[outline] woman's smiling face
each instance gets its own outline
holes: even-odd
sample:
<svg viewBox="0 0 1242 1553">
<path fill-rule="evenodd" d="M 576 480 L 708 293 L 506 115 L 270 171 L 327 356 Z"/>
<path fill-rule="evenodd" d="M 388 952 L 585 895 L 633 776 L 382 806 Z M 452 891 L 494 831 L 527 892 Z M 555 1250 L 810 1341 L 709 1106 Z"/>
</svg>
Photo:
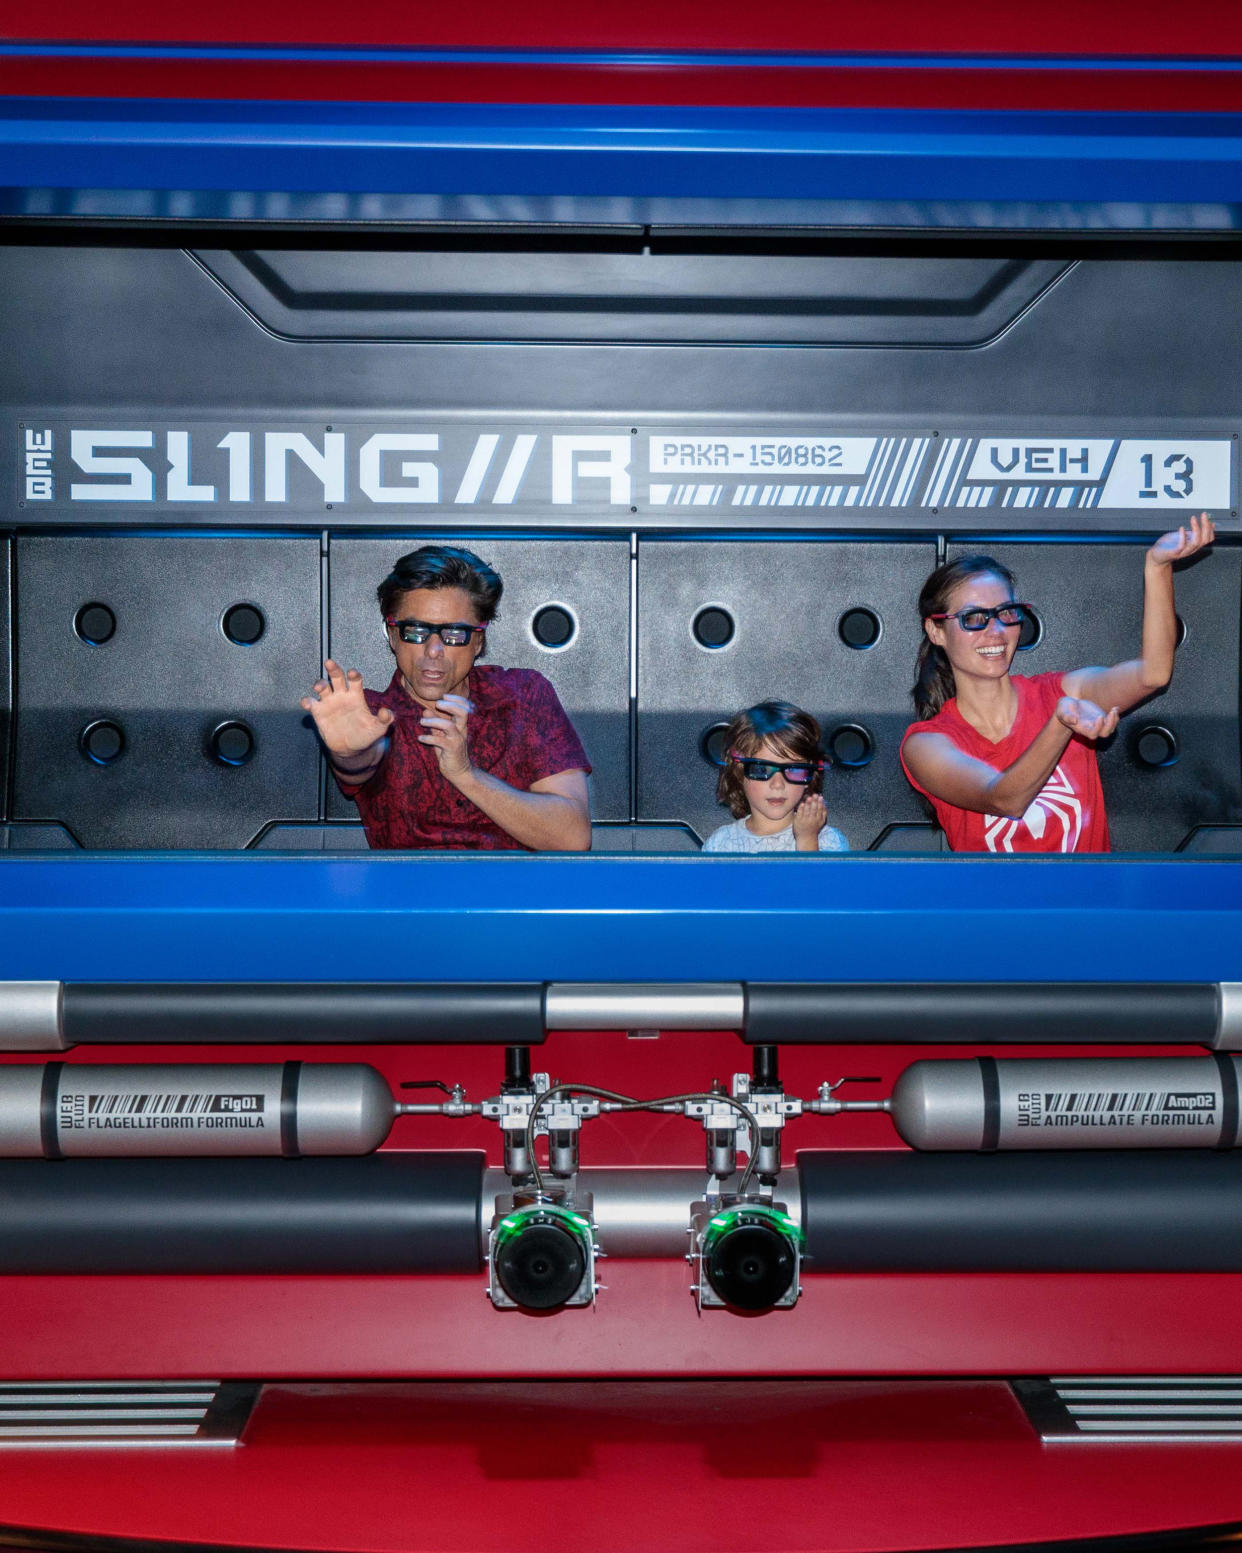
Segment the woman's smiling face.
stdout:
<svg viewBox="0 0 1242 1553">
<path fill-rule="evenodd" d="M 945 651 L 956 680 L 961 675 L 986 681 L 1005 679 L 1019 643 L 1020 625 L 1005 626 L 993 617 L 980 631 L 966 631 L 957 619 L 933 620 L 928 618 L 923 625 L 930 640 Z M 1014 595 L 1009 584 L 993 573 L 979 573 L 954 587 L 944 613 L 952 615 L 971 607 L 992 609 L 1011 601 Z"/>
</svg>

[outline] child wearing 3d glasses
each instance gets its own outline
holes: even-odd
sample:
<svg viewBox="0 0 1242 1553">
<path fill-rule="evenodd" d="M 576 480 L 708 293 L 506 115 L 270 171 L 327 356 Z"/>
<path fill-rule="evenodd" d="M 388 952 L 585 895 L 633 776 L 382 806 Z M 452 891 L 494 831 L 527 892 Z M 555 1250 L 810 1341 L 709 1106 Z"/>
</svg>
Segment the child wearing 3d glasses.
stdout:
<svg viewBox="0 0 1242 1553">
<path fill-rule="evenodd" d="M 820 748 L 820 732 L 816 719 L 789 703 L 766 701 L 737 714 L 729 724 L 726 739 L 727 759 L 718 779 L 717 800 L 729 808 L 736 819 L 716 830 L 703 845 L 706 852 L 753 853 L 847 851 L 849 843 L 841 832 L 828 825 L 821 789 L 825 763 Z"/>
</svg>

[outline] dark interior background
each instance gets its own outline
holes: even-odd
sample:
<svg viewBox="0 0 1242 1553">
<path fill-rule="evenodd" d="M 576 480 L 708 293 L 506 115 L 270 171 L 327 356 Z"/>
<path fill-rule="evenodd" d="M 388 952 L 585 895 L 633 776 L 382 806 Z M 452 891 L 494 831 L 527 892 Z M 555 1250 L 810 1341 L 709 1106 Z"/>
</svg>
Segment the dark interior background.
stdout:
<svg viewBox="0 0 1242 1553">
<path fill-rule="evenodd" d="M 1143 535 L 1125 520 L 1075 531 L 1073 512 L 1023 528 L 1021 514 L 869 512 L 464 511 L 447 501 L 424 510 L 275 511 L 257 497 L 242 520 L 130 510 L 37 514 L 19 502 L 19 427 L 26 422 L 151 425 L 332 423 L 653 426 L 924 434 L 930 429 L 1120 435 L 1127 429 L 1221 436 L 1242 424 L 1242 264 L 1182 255 L 819 254 L 809 242 L 700 242 L 547 236 L 525 245 L 513 238 L 366 248 L 290 246 L 245 250 L 70 243 L 0 248 L 0 404 L 6 429 L 0 444 L 0 835 L 5 847 L 182 848 L 362 845 L 354 810 L 325 778 L 312 728 L 297 704 L 329 651 L 381 688 L 391 673 L 373 589 L 398 555 L 432 538 L 465 542 L 501 569 L 507 589 L 488 660 L 541 670 L 552 680 L 591 752 L 597 848 L 685 850 L 729 817 L 714 804 L 713 730 L 741 707 L 768 696 L 796 701 L 818 716 L 837 762 L 826 783 L 830 818 L 857 848 L 939 849 L 897 762 L 919 632 L 913 604 L 924 576 L 943 555 L 986 548 L 1013 566 L 1042 626 L 1020 665 L 1028 673 L 1124 658 L 1137 651 Z M 1233 851 L 1240 832 L 1239 652 L 1242 549 L 1235 530 L 1177 579 L 1185 636 L 1171 690 L 1129 716 L 1103 759 L 1115 845 L 1121 851 Z M 541 642 L 537 619 L 550 607 L 570 621 L 567 641 Z M 727 642 L 695 639 L 705 608 L 727 617 Z M 84 635 L 82 610 L 96 605 L 114 621 L 104 641 Z M 874 621 L 870 644 L 844 622 Z"/>
</svg>

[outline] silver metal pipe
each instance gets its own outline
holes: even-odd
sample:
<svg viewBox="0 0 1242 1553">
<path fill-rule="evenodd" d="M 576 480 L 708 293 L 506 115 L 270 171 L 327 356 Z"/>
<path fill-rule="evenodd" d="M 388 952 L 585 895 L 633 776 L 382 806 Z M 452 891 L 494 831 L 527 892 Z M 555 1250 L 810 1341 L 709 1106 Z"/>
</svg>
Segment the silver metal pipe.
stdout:
<svg viewBox="0 0 1242 1553">
<path fill-rule="evenodd" d="M 67 1050 L 70 1044 L 65 1038 L 62 1019 L 63 983 L 56 981 L 0 981 L 0 1052 L 46 1052 Z"/>
<path fill-rule="evenodd" d="M 545 1021 L 548 1030 L 631 1029 L 684 1030 L 740 1030 L 744 1027 L 745 1001 L 741 983 L 657 983 L 629 985 L 605 983 L 550 983 L 545 994 Z"/>
<path fill-rule="evenodd" d="M 1221 1050 L 1242 1050 L 1242 982 L 1221 982 L 1218 988 L 1218 1022 L 1214 1047 Z"/>
<path fill-rule="evenodd" d="M 662 1258 L 683 1256 L 687 1251 L 691 1204 L 703 1199 L 708 1178 L 703 1170 L 683 1167 L 588 1167 L 577 1172 L 576 1181 L 583 1191 L 591 1193 L 600 1247 L 612 1258 Z M 484 1172 L 481 1241 L 484 1250 L 496 1197 L 511 1194 L 512 1186 L 503 1169 L 489 1168 Z M 800 1193 L 796 1168 L 782 1170 L 775 1196 L 786 1203 L 791 1217 L 800 1222 Z"/>
<path fill-rule="evenodd" d="M 275 1039 L 309 1042 L 332 1038 L 364 1040 L 349 1012 L 358 1001 L 345 984 L 331 984 L 334 1012 L 310 1029 L 290 1024 L 290 1013 L 315 990 L 310 987 L 243 987 L 255 1008 L 242 998 L 244 1019 L 227 1005 L 240 991 L 206 984 L 153 988 L 164 1000 L 163 1012 L 151 1006 L 151 986 L 85 987 L 91 996 L 82 1008 L 83 985 L 49 981 L 0 981 L 0 1052 L 60 1052 L 84 1040 L 92 1044 L 181 1042 L 190 1038 L 174 1010 L 188 1008 L 199 1022 L 218 996 L 226 1006 L 214 1013 L 203 1041 Z M 527 1008 L 528 1040 L 542 1027 L 547 1030 L 748 1030 L 747 990 L 740 982 L 695 983 L 552 983 L 545 990 L 543 1019 Z M 961 1038 L 955 1011 L 947 1024 L 937 998 L 926 1005 L 938 1018 L 908 1017 L 892 1030 L 882 1017 L 877 1027 L 867 1011 L 895 990 L 881 983 L 874 987 L 831 984 L 773 988 L 763 983 L 750 987 L 749 1036 L 754 1041 L 770 1026 L 772 1042 L 856 1040 L 908 1041 L 912 1045 Z M 1151 984 L 1163 995 L 1164 1014 L 1135 1012 L 1133 1038 L 1242 1051 L 1242 981 L 1188 985 L 1189 1002 L 1165 984 Z M 486 1013 L 473 1010 L 471 986 L 435 987 L 440 1024 L 455 1031 L 467 1016 L 485 1021 Z M 1091 1045 L 1105 1038 L 1085 1027 L 1080 1035 L 1057 1025 L 1051 1005 L 1044 1039 Z M 391 1018 L 376 1025 L 375 1040 L 397 1040 Z M 853 1023 L 841 1012 L 842 996 L 863 1011 Z M 140 1020 L 132 1029 L 125 1000 L 132 993 Z M 1143 984 L 1118 984 L 1117 993 L 1141 993 Z M 362 1006 L 368 1006 L 368 989 L 358 988 Z M 1211 993 L 1215 994 L 1215 1028 L 1211 1016 Z M 111 994 L 100 1014 L 102 992 Z M 424 1031 L 419 1040 L 439 1038 Z"/>
</svg>

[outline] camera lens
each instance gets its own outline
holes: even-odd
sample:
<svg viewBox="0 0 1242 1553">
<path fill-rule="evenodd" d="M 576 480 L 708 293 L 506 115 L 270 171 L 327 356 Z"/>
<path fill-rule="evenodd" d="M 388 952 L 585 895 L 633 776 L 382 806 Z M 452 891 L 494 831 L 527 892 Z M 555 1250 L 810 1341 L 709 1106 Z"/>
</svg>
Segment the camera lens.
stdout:
<svg viewBox="0 0 1242 1553">
<path fill-rule="evenodd" d="M 761 1310 L 771 1308 L 788 1294 L 796 1274 L 796 1256 L 789 1237 L 773 1226 L 741 1217 L 734 1227 L 723 1230 L 713 1237 L 704 1257 L 704 1272 L 714 1292 L 727 1304 L 742 1310 Z"/>
<path fill-rule="evenodd" d="M 496 1246 L 495 1257 L 496 1277 L 505 1293 L 519 1306 L 532 1310 L 552 1310 L 566 1303 L 579 1289 L 586 1272 L 586 1257 L 579 1239 L 559 1223 L 536 1220 L 518 1227 Z"/>
</svg>

